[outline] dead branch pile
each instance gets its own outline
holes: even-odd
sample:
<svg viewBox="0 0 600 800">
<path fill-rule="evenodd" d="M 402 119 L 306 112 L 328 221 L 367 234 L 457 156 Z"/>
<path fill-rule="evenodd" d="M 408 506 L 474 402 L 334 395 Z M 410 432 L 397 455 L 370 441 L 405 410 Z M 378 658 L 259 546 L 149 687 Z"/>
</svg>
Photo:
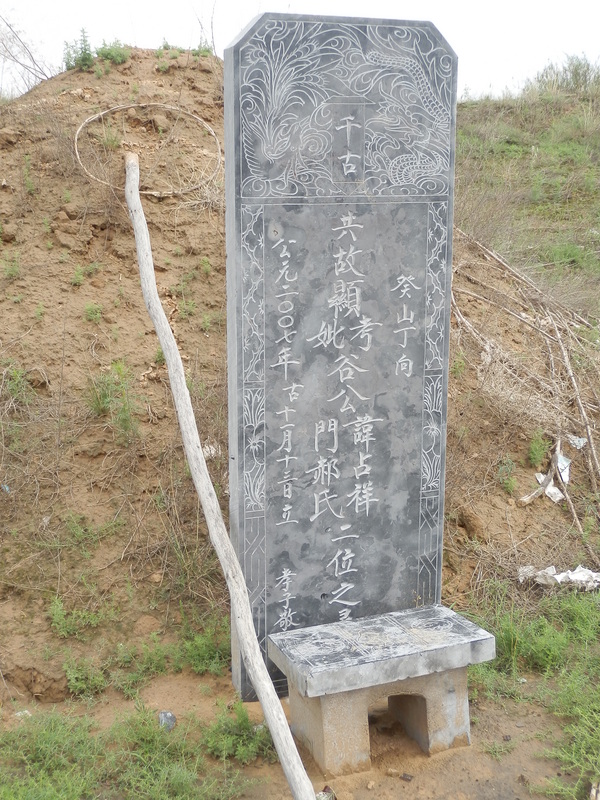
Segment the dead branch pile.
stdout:
<svg viewBox="0 0 600 800">
<path fill-rule="evenodd" d="M 562 444 L 568 438 L 578 437 L 586 441 L 582 451 L 594 502 L 596 519 L 600 518 L 597 490 L 600 473 L 595 437 L 600 418 L 600 402 L 597 391 L 600 362 L 600 334 L 592 323 L 544 293 L 528 278 L 480 243 L 458 230 L 457 234 L 472 252 L 477 251 L 479 259 L 463 258 L 454 268 L 455 282 L 452 305 L 460 348 L 468 352 L 477 369 L 479 386 L 489 402 L 500 407 L 524 428 L 543 430 L 545 436 L 552 440 L 554 453 L 545 484 L 520 501 L 521 506 L 527 504 L 543 493 L 551 478 L 555 478 L 573 517 L 573 523 L 587 552 L 597 567 L 600 561 L 587 540 L 579 513 L 570 497 L 557 466 Z M 481 259 L 489 268 L 483 278 Z"/>
</svg>

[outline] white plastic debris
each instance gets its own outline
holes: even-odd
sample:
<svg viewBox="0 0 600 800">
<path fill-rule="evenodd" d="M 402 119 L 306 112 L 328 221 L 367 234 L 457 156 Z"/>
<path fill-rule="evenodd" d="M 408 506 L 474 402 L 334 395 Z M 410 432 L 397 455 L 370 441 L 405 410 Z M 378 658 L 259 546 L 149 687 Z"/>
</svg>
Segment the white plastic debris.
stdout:
<svg viewBox="0 0 600 800">
<path fill-rule="evenodd" d="M 571 459 L 567 458 L 561 453 L 558 458 L 558 463 L 557 465 L 562 479 L 565 484 L 569 482 L 570 476 L 570 469 Z"/>
<path fill-rule="evenodd" d="M 532 580 L 541 585 L 552 586 L 558 584 L 555 578 L 556 572 L 554 565 L 543 570 L 537 570 L 531 565 L 520 567 L 518 571 L 518 577 L 520 584 L 527 580 Z"/>
<path fill-rule="evenodd" d="M 559 472 L 563 482 L 566 484 L 570 481 L 570 466 L 572 460 L 559 453 L 557 465 Z M 545 489 L 545 493 L 553 502 L 558 503 L 564 499 L 564 495 L 557 486 L 556 487 L 552 478 Z M 548 476 L 541 473 L 535 473 L 536 479 L 540 485 L 546 481 Z"/>
<path fill-rule="evenodd" d="M 579 564 L 575 570 L 570 570 L 560 573 L 558 573 L 555 567 L 551 566 L 541 570 L 536 570 L 532 565 L 519 568 L 518 573 L 519 582 L 522 583 L 526 580 L 532 580 L 540 585 L 553 586 L 567 584 L 571 584 L 580 589 L 587 591 L 592 591 L 600 587 L 600 573 L 591 571 Z"/>
<path fill-rule="evenodd" d="M 578 437 L 574 435 L 567 434 L 567 439 L 572 446 L 578 450 L 582 449 L 585 445 L 588 440 L 584 437 Z"/>
<path fill-rule="evenodd" d="M 564 499 L 563 493 L 554 485 L 554 481 L 551 479 L 548 485 L 545 490 L 545 494 L 555 503 L 559 502 Z M 542 484 L 547 477 L 541 473 L 535 473 L 535 476 L 539 484 Z"/>
</svg>

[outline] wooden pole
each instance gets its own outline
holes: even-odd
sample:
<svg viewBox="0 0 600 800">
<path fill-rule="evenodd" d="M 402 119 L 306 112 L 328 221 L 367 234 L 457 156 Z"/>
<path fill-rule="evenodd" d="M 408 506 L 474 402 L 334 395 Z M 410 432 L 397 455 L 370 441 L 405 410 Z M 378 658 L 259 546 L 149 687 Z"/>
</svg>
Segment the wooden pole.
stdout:
<svg viewBox="0 0 600 800">
<path fill-rule="evenodd" d="M 265 665 L 255 633 L 245 580 L 229 537 L 206 465 L 186 383 L 183 365 L 174 337 L 161 304 L 156 286 L 149 233 L 139 194 L 139 163 L 137 154 L 128 151 L 125 155 L 125 196 L 134 231 L 142 291 L 146 307 L 156 330 L 165 359 L 185 452 L 194 484 L 201 502 L 211 541 L 221 564 L 230 594 L 232 614 L 238 635 L 241 652 L 248 674 L 259 700 L 294 800 L 315 800 L 315 791 L 299 756 L 284 713 Z"/>
</svg>

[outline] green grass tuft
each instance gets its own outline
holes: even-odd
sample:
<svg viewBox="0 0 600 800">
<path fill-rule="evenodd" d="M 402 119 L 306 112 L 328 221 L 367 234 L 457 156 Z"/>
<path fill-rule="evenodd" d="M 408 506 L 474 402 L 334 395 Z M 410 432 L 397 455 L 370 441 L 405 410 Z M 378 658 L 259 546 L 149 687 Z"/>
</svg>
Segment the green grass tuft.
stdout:
<svg viewBox="0 0 600 800">
<path fill-rule="evenodd" d="M 242 795 L 248 783 L 225 765 L 217 769 L 207 769 L 198 724 L 188 720 L 179 720 L 174 730 L 169 732 L 158 725 L 157 715 L 139 705 L 134 713 L 117 722 L 107 732 L 97 733 L 88 719 L 61 714 L 53 711 L 24 719 L 16 729 L 0 732 L 0 800 L 92 800 L 96 798 L 129 798 L 133 800 L 163 800 L 170 797 L 179 800 L 234 800 Z"/>
<path fill-rule="evenodd" d="M 112 363 L 110 370 L 90 379 L 86 397 L 89 408 L 97 416 L 109 416 L 116 431 L 119 441 L 126 444 L 133 440 L 138 434 L 138 425 L 135 415 L 137 408 L 137 399 L 133 390 L 133 379 L 129 370 L 124 361 L 118 360 Z"/>
<path fill-rule="evenodd" d="M 187 637 L 183 644 L 185 658 L 192 670 L 198 674 L 204 674 L 208 672 L 213 675 L 222 675 L 228 667 L 231 658 L 230 637 L 230 628 L 227 616 L 220 618 L 214 617 L 205 621 L 202 633 L 193 633 Z"/>
<path fill-rule="evenodd" d="M 241 701 L 236 701 L 230 712 L 226 707 L 222 709 L 215 723 L 205 730 L 202 739 L 207 751 L 216 758 L 223 759 L 233 758 L 245 765 L 261 757 L 268 761 L 276 761 L 277 757 L 268 728 L 264 725 L 254 725 L 250 722 L 246 708 Z"/>
<path fill-rule="evenodd" d="M 87 304 L 86 305 L 84 311 L 84 317 L 88 322 L 92 322 L 96 324 L 100 323 L 102 316 L 102 306 L 98 304 L 92 302 Z"/>
<path fill-rule="evenodd" d="M 96 55 L 104 60 L 112 63 L 116 65 L 120 65 L 124 63 L 129 59 L 131 52 L 128 48 L 122 45 L 118 40 L 114 40 L 111 44 L 107 44 L 104 40 L 102 46 L 96 49 Z"/>
<path fill-rule="evenodd" d="M 530 442 L 528 455 L 530 464 L 535 468 L 539 469 L 544 459 L 547 455 L 552 445 L 551 440 L 544 438 L 542 429 L 536 429 Z"/>
<path fill-rule="evenodd" d="M 600 744 L 600 596 L 596 593 L 580 593 L 564 590 L 542 597 L 534 614 L 513 600 L 508 583 L 489 582 L 486 586 L 486 613 L 480 622 L 496 635 L 497 659 L 490 664 L 469 669 L 475 697 L 479 691 L 488 696 L 519 696 L 523 688 L 517 682 L 520 670 L 537 671 L 548 679 L 540 694 L 540 700 L 552 711 L 568 720 L 564 727 L 564 737 L 547 753 L 560 761 L 563 770 L 573 776 L 574 780 L 568 784 L 554 780 L 541 789 L 546 794 L 579 800 L 589 795 L 590 782 L 597 774 Z"/>
</svg>

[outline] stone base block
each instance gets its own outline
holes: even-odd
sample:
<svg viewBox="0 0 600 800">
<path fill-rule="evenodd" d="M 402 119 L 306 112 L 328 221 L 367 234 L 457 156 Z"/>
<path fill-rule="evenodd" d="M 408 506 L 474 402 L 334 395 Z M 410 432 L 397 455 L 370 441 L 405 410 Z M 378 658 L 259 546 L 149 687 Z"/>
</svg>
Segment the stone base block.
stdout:
<svg viewBox="0 0 600 800">
<path fill-rule="evenodd" d="M 426 753 L 431 754 L 453 747 L 470 744 L 470 731 L 466 667 L 438 674 L 407 679 L 366 689 L 335 693 L 312 698 L 301 696 L 294 685 L 289 683 L 289 696 L 292 731 L 298 740 L 310 751 L 316 762 L 323 771 L 338 775 L 369 770 L 371 766 L 368 708 L 384 697 L 388 697 L 388 708 L 391 714 Z"/>
</svg>

